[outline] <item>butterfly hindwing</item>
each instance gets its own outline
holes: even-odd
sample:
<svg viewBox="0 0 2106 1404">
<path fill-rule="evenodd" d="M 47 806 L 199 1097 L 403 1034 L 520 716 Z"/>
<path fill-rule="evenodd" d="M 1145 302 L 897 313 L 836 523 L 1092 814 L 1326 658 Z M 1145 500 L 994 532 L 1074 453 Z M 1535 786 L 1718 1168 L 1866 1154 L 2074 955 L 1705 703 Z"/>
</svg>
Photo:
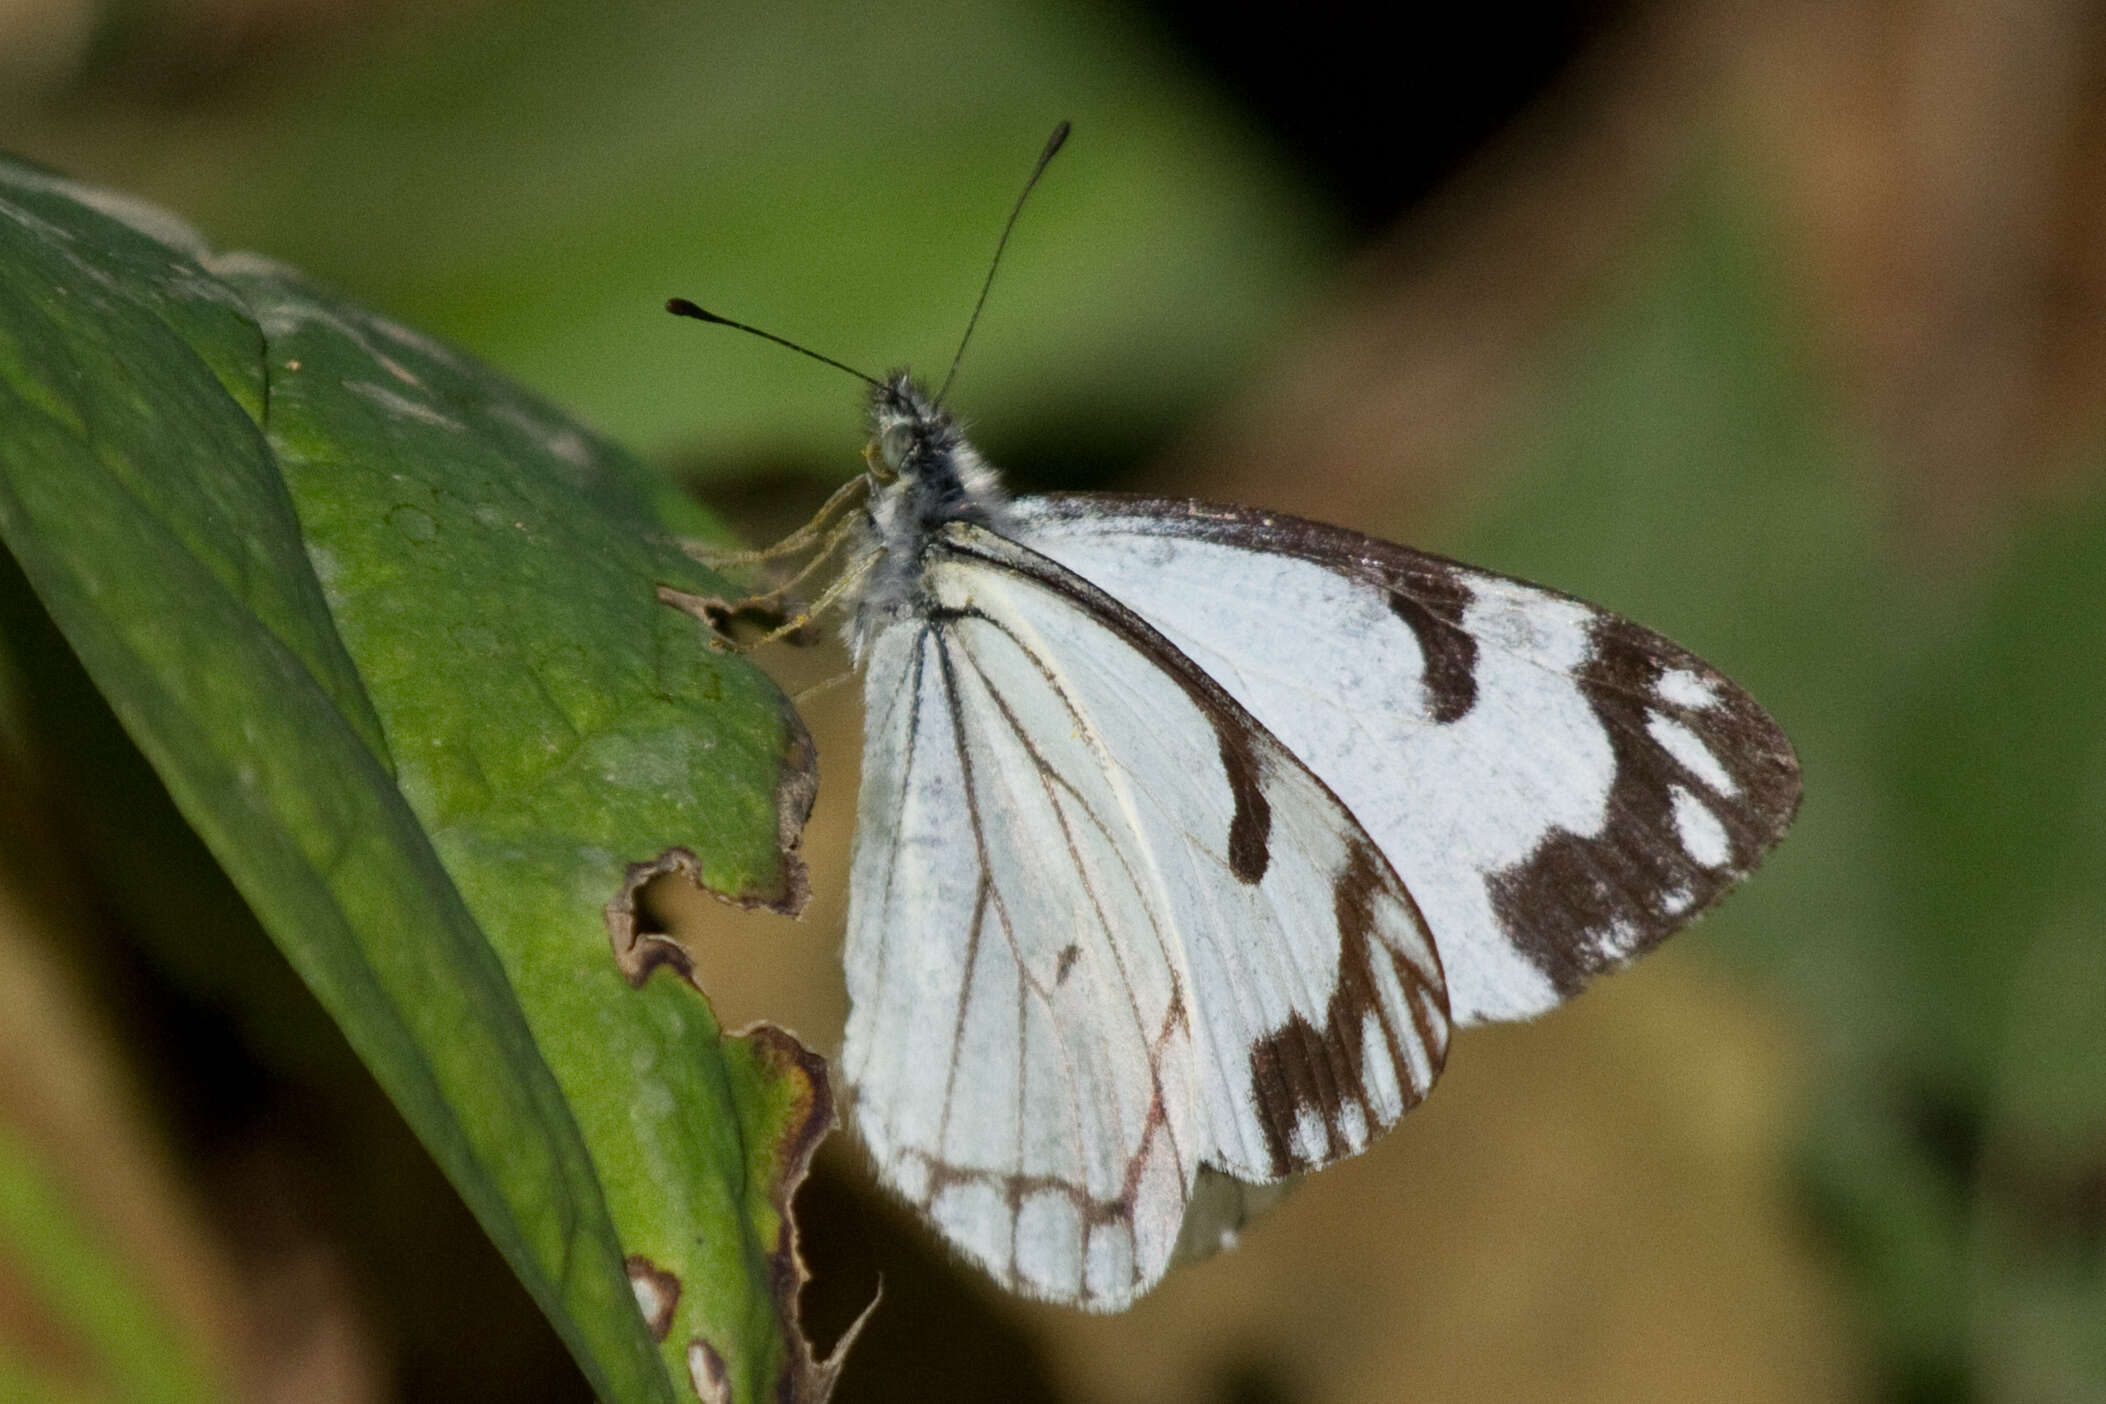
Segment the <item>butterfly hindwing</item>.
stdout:
<svg viewBox="0 0 2106 1404">
<path fill-rule="evenodd" d="M 1023 826 L 1044 819 L 1048 798 L 1017 770 L 1035 763 L 993 732 L 999 721 L 957 631 L 935 625 L 880 633 L 869 652 L 866 756 L 845 959 L 852 1005 L 842 1064 L 854 1094 L 852 1114 L 885 1179 L 992 1276 L 1019 1289 L 1062 1298 L 1119 1293 L 1174 1225 L 1196 1158 L 1190 1105 L 1159 1093 L 1190 1082 L 1192 1056 L 1179 976 L 1158 946 L 1137 946 L 1119 968 L 1117 987 L 1103 969 L 1114 953 L 1096 931 L 1080 926 L 1049 944 L 1048 917 L 1072 921 L 1074 904 L 1090 895 L 1066 873 L 1047 875 L 1063 858 Z M 1082 835 L 1090 859 L 1106 856 Z"/>
<path fill-rule="evenodd" d="M 1596 973 L 1628 963 L 1688 920 L 1751 869 L 1788 824 L 1799 796 L 1796 759 L 1776 723 L 1736 685 L 1678 646 L 1621 618 L 1556 592 L 1353 533 L 1281 515 L 1174 500 L 1084 494 L 1017 501 L 1008 524 L 1020 540 L 1125 602 L 1196 662 L 1341 797 L 1404 879 L 1437 938 L 1456 1022 L 1527 1016 L 1556 1004 Z"/>
<path fill-rule="evenodd" d="M 1439 960 L 1399 876 L 1336 797 L 1201 670 L 1125 606 L 1051 562 L 978 526 L 953 521 L 931 536 L 915 611 L 876 631 L 868 644 L 866 757 L 846 957 L 852 1007 L 844 1057 L 857 1122 L 887 1180 L 997 1278 L 1026 1292 L 1106 1309 L 1123 1305 L 1163 1273 L 1200 1163 L 1258 1181 L 1318 1166 L 1359 1149 L 1424 1096 L 1443 1061 L 1448 1026 Z"/>
</svg>

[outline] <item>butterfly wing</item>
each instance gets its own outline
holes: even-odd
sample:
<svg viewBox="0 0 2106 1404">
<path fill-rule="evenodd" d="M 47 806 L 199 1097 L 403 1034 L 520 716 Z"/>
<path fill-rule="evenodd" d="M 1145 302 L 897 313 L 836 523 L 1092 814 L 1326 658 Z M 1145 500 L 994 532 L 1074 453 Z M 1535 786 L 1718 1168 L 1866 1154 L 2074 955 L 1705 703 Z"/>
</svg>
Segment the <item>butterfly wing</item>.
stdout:
<svg viewBox="0 0 2106 1404">
<path fill-rule="evenodd" d="M 867 641 L 865 762 L 845 955 L 851 1007 L 843 1057 L 856 1122 L 884 1178 L 991 1275 L 1020 1291 L 1106 1310 L 1124 1305 L 1163 1273 L 1200 1163 L 1262 1181 L 1354 1153 L 1423 1097 L 1442 1063 L 1448 1030 L 1439 962 L 1409 893 L 1336 797 L 1211 680 L 1130 610 L 1056 565 L 977 526 L 954 522 L 938 529 L 923 557 L 923 603 Z"/>
<path fill-rule="evenodd" d="M 1655 945 L 1748 873 L 1789 824 L 1799 797 L 1798 766 L 1783 732 L 1745 692 L 1684 649 L 1615 615 L 1552 591 L 1347 531 L 1280 515 L 1176 500 L 1089 495 L 1028 499 L 1014 504 L 1016 538 L 1124 601 L 1211 676 L 1342 798 L 1401 875 L 1436 936 L 1456 1022 L 1534 1015 Z"/>
</svg>

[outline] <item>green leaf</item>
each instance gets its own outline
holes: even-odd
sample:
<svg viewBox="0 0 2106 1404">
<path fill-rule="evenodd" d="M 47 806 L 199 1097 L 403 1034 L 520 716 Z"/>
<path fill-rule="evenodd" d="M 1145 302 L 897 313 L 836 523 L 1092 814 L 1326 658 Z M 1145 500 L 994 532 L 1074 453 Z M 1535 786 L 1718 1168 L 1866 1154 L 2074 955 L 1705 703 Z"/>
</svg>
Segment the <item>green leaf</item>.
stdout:
<svg viewBox="0 0 2106 1404">
<path fill-rule="evenodd" d="M 672 541 L 705 525 L 642 466 L 465 357 L 307 285 L 296 273 L 250 255 L 218 255 L 164 214 L 0 161 L 0 538 L 187 819 L 419 1133 L 608 1400 L 682 1398 L 698 1362 L 715 1357 L 734 1397 L 823 1393 L 830 1376 L 798 1338 L 787 1197 L 832 1113 L 821 1064 L 775 1029 L 728 1040 L 689 983 L 645 976 L 671 952 L 625 968 L 633 878 L 666 860 L 728 900 L 793 909 L 803 896 L 793 841 L 812 793 L 809 742 L 773 684 L 742 660 L 709 651 L 697 623 L 657 601 L 658 585 L 706 594 L 722 586 Z M 637 1299 L 669 1307 L 647 1327 Z"/>
</svg>

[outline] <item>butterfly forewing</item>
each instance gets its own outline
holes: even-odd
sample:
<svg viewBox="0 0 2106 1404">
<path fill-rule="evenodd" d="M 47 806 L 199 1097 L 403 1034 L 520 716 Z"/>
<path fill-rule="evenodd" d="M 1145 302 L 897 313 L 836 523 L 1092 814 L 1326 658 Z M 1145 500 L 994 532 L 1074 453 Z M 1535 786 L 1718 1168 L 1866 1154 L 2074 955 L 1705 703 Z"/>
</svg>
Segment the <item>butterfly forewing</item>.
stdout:
<svg viewBox="0 0 2106 1404">
<path fill-rule="evenodd" d="M 852 1008 L 844 1058 L 860 1126 L 885 1177 L 992 1274 L 1023 1291 L 1098 1307 L 1122 1306 L 1162 1274 L 1201 1162 L 1256 1180 L 1317 1166 L 1358 1149 L 1425 1095 L 1443 1060 L 1448 1025 L 1439 962 L 1409 893 L 1337 798 L 1215 683 L 1130 610 L 1058 566 L 977 526 L 951 522 L 931 538 L 918 611 L 879 631 L 868 647 L 866 768 L 853 877 L 847 960 Z"/>
<path fill-rule="evenodd" d="M 1626 963 L 1679 927 L 1752 868 L 1789 822 L 1799 797 L 1797 764 L 1779 728 L 1743 691 L 1685 650 L 1623 619 L 1553 591 L 1299 518 L 1181 501 L 1096 495 L 1031 499 L 1014 504 L 1010 525 L 1020 540 L 1128 604 L 1211 676 L 1338 794 L 1405 881 L 1436 937 L 1456 1021 L 1529 1016 L 1561 1001 L 1597 972 Z"/>
</svg>

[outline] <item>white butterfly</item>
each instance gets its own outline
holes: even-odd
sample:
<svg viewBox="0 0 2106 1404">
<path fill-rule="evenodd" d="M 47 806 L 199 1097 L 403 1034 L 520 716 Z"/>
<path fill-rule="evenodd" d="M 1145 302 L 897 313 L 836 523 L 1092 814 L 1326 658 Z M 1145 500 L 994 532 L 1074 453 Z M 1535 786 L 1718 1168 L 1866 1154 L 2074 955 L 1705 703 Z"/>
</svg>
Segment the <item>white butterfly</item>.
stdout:
<svg viewBox="0 0 2106 1404">
<path fill-rule="evenodd" d="M 865 675 L 866 737 L 844 961 L 851 1004 L 842 1059 L 854 1120 L 881 1177 L 963 1254 L 1017 1292 L 1105 1311 L 1126 1307 L 1165 1273 L 1202 1166 L 1263 1183 L 1353 1155 L 1425 1097 L 1442 1067 L 1452 1025 L 1535 1015 L 1655 945 L 1752 869 L 1795 812 L 1799 774 L 1788 740 L 1747 694 L 1677 645 L 1571 597 L 1333 527 L 1248 509 L 1118 495 L 1008 498 L 940 405 L 903 375 L 875 383 L 863 506 L 836 535 L 851 563 L 828 596 L 853 602 L 852 646 Z"/>
</svg>

